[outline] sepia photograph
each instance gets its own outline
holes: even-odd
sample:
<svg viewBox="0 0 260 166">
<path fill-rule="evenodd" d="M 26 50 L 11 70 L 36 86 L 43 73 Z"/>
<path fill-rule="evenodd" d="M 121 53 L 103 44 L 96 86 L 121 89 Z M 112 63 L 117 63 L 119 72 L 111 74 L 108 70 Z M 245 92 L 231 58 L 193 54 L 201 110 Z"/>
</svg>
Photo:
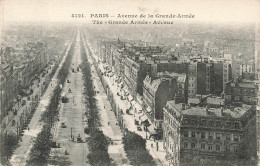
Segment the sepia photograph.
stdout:
<svg viewBox="0 0 260 166">
<path fill-rule="evenodd" d="M 260 166 L 260 109 L 259 105 L 260 53 L 260 0 L 254 0 L 85 0 L 0 0 L 0 118 L 0 166 L 206 166 Z"/>
</svg>

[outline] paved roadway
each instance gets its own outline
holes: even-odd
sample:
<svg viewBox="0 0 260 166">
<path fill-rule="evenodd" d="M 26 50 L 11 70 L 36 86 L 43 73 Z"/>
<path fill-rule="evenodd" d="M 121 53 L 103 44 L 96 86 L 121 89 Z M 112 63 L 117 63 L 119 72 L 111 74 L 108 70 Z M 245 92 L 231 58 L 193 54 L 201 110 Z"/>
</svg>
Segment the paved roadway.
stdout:
<svg viewBox="0 0 260 166">
<path fill-rule="evenodd" d="M 66 96 L 69 100 L 68 103 L 62 103 L 61 106 L 59 122 L 57 125 L 57 129 L 55 134 L 56 140 L 61 146 L 61 148 L 53 148 L 51 152 L 51 156 L 57 161 L 59 165 L 69 165 L 67 164 L 78 166 L 89 165 L 87 162 L 87 158 L 88 150 L 87 143 L 83 142 L 84 143 L 77 143 L 76 140 L 79 133 L 84 142 L 85 140 L 83 117 L 85 110 L 84 98 L 83 93 L 83 87 L 82 72 L 80 71 L 72 72 L 71 69 L 67 79 L 71 83 L 66 83 L 63 90 L 66 94 Z M 77 35 L 75 48 L 74 53 L 72 60 L 70 69 L 72 68 L 76 69 L 81 64 L 80 49 L 80 43 L 79 32 Z M 72 134 L 74 137 L 74 142 L 70 139 L 71 133 L 72 128 Z M 67 128 L 62 128 L 61 125 L 62 122 L 64 122 Z M 65 155 L 65 150 L 67 150 L 68 154 L 69 155 Z M 71 89 L 71 93 L 68 92 L 69 87 Z"/>
</svg>

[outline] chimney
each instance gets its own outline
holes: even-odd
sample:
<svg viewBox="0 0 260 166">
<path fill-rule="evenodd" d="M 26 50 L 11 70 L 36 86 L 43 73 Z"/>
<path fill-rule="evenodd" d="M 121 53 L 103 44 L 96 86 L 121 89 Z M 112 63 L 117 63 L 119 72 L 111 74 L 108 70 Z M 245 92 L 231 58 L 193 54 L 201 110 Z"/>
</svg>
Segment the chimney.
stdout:
<svg viewBox="0 0 260 166">
<path fill-rule="evenodd" d="M 182 110 L 185 110 L 185 103 L 182 103 Z"/>
<path fill-rule="evenodd" d="M 222 105 L 220 115 L 223 116 L 224 116 L 224 109 Z"/>
<path fill-rule="evenodd" d="M 209 115 L 208 106 L 206 106 L 206 112 L 205 110 L 206 115 Z"/>
</svg>

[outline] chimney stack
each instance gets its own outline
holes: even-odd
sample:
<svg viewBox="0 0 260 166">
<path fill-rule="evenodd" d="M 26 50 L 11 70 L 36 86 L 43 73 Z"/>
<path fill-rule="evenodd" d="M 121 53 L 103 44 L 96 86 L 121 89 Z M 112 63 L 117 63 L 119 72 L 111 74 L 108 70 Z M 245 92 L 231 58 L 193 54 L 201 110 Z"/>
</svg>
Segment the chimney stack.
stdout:
<svg viewBox="0 0 260 166">
<path fill-rule="evenodd" d="M 182 110 L 185 110 L 185 103 L 182 103 Z"/>
<path fill-rule="evenodd" d="M 221 114 L 219 115 L 224 116 L 224 109 L 222 105 L 221 110 Z"/>
<path fill-rule="evenodd" d="M 206 106 L 206 115 L 209 115 L 208 106 Z"/>
</svg>

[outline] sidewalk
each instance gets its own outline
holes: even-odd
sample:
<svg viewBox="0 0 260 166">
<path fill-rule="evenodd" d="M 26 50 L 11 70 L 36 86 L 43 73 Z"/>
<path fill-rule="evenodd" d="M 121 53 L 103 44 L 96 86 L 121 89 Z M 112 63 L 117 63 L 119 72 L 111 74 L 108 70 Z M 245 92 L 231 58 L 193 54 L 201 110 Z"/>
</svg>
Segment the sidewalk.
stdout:
<svg viewBox="0 0 260 166">
<path fill-rule="evenodd" d="M 133 115 L 130 115 L 126 113 L 127 105 L 127 103 L 130 103 L 126 100 L 122 100 L 121 101 L 120 96 L 117 95 L 117 83 L 113 81 L 111 77 L 108 77 L 103 75 L 104 80 L 105 80 L 109 87 L 109 88 L 112 92 L 115 99 L 115 101 L 120 109 L 122 109 L 124 113 L 123 115 L 124 123 L 127 129 L 140 135 L 141 136 L 145 139 L 146 137 L 146 132 L 142 131 L 138 131 L 136 126 L 134 122 L 135 118 Z M 148 140 L 147 141 L 147 148 L 152 156 L 155 160 L 158 166 L 159 165 L 168 165 L 168 161 L 165 159 L 166 153 L 163 149 L 163 143 L 162 141 L 158 141 L 158 145 L 159 147 L 158 152 L 156 148 L 156 143 L 152 141 Z M 97 63 L 98 58 L 94 53 L 93 49 L 92 51 L 92 57 Z M 139 103 L 135 102 L 134 107 L 138 107 L 135 109 L 139 110 L 141 108 L 142 108 Z M 102 63 L 98 64 L 99 68 L 104 71 L 104 67 Z M 147 134 L 149 138 L 149 133 L 147 133 Z M 150 145 L 153 144 L 153 147 Z M 88 45 L 90 45 L 89 42 Z"/>
<path fill-rule="evenodd" d="M 54 89 L 57 83 L 55 80 L 67 56 L 68 51 L 71 45 L 72 44 L 70 44 L 67 49 L 66 53 L 61 62 L 61 64 L 57 69 L 57 70 L 54 75 L 52 80 L 49 85 L 45 93 L 42 97 L 38 106 L 28 126 L 30 129 L 29 131 L 25 130 L 24 134 L 21 139 L 19 143 L 20 146 L 15 150 L 10 160 L 11 165 L 15 165 L 23 166 L 27 164 L 26 162 L 29 156 L 30 150 L 33 147 L 34 141 L 38 134 L 41 130 L 43 126 L 43 124 L 39 121 L 41 117 L 41 114 L 45 111 L 50 99 Z"/>
</svg>

